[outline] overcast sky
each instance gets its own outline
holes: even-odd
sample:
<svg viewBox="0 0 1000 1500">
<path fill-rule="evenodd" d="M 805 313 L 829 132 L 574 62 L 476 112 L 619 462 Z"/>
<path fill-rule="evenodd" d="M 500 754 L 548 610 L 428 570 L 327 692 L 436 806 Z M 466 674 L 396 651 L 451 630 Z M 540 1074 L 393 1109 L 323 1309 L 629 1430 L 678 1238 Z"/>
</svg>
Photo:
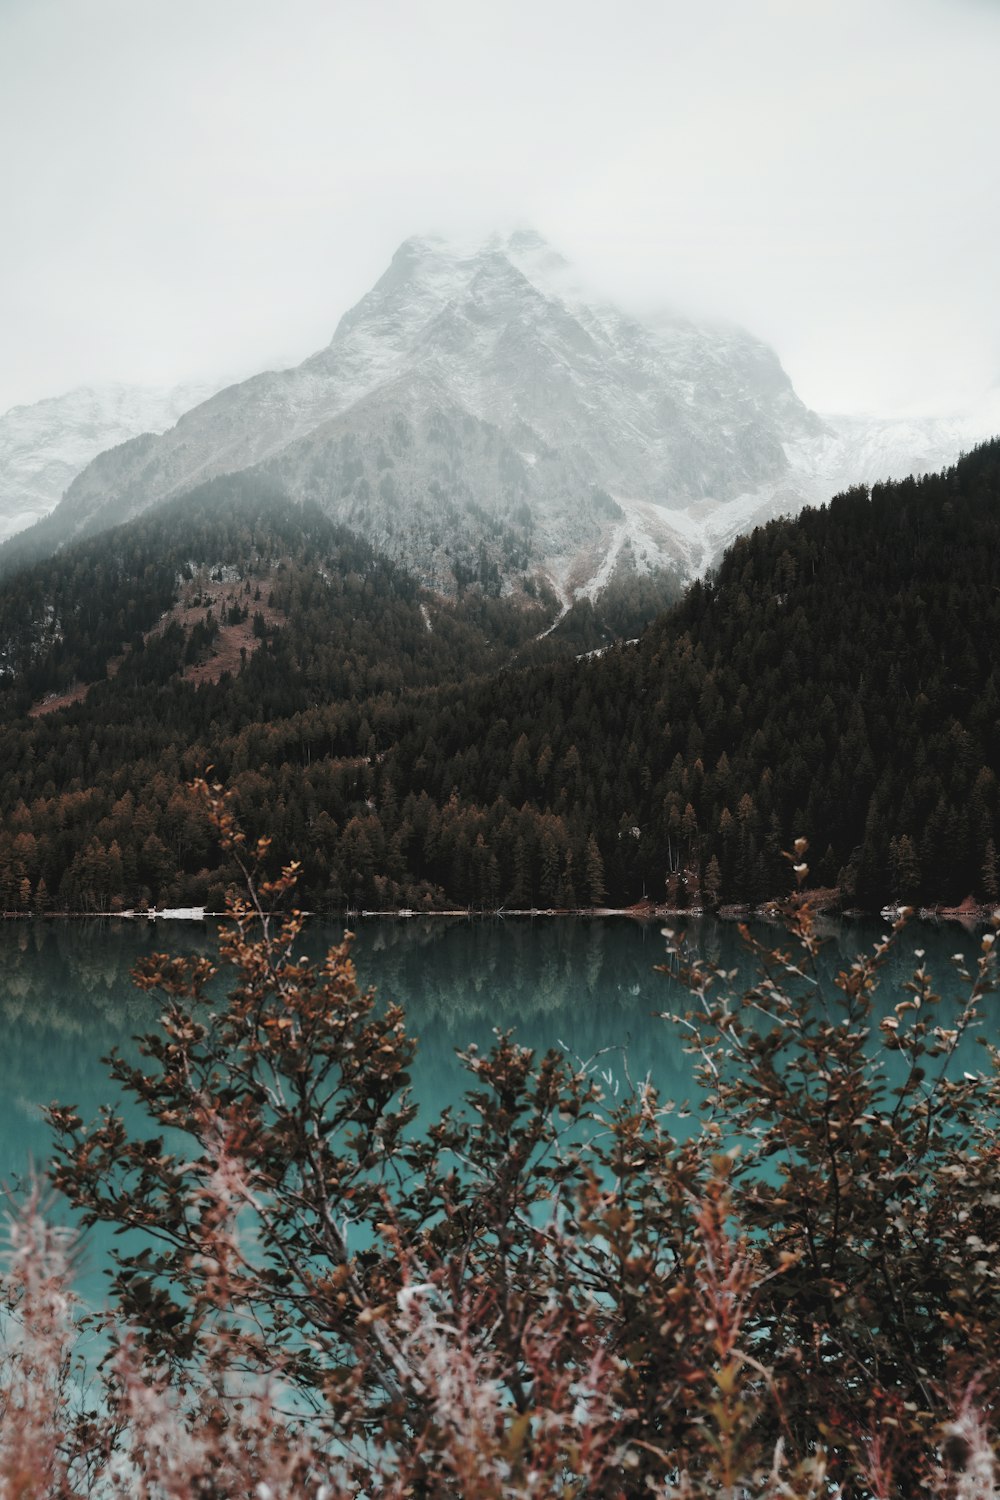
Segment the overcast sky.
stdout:
<svg viewBox="0 0 1000 1500">
<path fill-rule="evenodd" d="M 339 315 L 373 283 L 403 237 L 433 229 L 466 236 L 519 222 L 533 224 L 596 282 L 628 305 L 670 304 L 735 317 L 774 345 L 804 400 L 822 411 L 949 411 L 1000 383 L 1000 0 L 428 0 L 0 0 L 0 408 L 108 379 L 157 384 L 294 362 L 328 341 Z"/>
</svg>

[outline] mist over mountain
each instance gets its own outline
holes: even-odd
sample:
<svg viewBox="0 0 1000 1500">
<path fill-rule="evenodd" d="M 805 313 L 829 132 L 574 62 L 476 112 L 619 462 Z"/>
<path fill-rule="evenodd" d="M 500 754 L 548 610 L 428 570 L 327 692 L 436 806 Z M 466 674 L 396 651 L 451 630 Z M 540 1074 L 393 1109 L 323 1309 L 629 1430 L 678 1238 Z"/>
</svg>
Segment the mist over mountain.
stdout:
<svg viewBox="0 0 1000 1500">
<path fill-rule="evenodd" d="M 988 418 L 913 421 L 820 417 L 799 400 L 773 349 L 741 328 L 692 320 L 675 313 L 634 316 L 580 287 L 568 262 L 532 230 L 524 230 L 469 247 L 426 236 L 405 240 L 374 287 L 342 317 L 329 344 L 294 368 L 262 373 L 199 400 L 120 391 L 113 400 L 87 392 L 7 414 L 6 469 L 0 467 L 0 518 L 22 483 L 27 514 L 52 511 L 0 559 L 10 565 L 107 528 L 221 474 L 249 472 L 295 501 L 311 501 L 433 588 L 452 594 L 471 581 L 498 593 L 544 578 L 567 606 L 631 577 L 684 578 L 701 573 L 733 538 L 766 519 L 824 501 L 847 484 L 939 469 L 991 430 Z M 101 445 L 52 509 L 53 489 Z M 190 408 L 158 435 L 182 404 Z"/>
<path fill-rule="evenodd" d="M 576 291 L 567 262 L 530 231 L 467 249 L 434 239 L 406 240 L 372 290 L 342 318 L 329 344 L 294 369 L 257 375 L 194 406 L 161 438 L 142 436 L 101 455 L 76 478 L 36 541 L 42 550 L 126 519 L 217 474 L 256 468 L 295 499 L 311 499 L 436 586 L 452 591 L 465 575 L 544 572 L 561 592 L 600 587 L 618 570 L 697 566 L 699 533 L 719 508 L 752 492 L 769 501 L 791 474 L 784 444 L 823 437 L 825 427 L 797 398 L 773 351 L 738 328 L 708 328 L 674 315 L 641 321 Z"/>
<path fill-rule="evenodd" d="M 162 433 L 187 410 L 212 395 L 220 383 L 205 380 L 185 382 L 166 389 L 133 386 L 125 383 L 78 387 L 62 395 L 15 407 L 0 415 L 0 541 L 50 514 L 75 476 L 99 454 L 141 433 Z"/>
</svg>

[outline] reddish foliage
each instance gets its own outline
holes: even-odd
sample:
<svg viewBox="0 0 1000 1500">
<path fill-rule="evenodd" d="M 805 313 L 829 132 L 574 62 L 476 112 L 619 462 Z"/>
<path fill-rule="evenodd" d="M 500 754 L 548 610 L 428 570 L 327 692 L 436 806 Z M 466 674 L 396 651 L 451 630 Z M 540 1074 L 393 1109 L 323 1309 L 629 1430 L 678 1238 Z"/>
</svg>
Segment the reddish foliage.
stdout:
<svg viewBox="0 0 1000 1500">
<path fill-rule="evenodd" d="M 834 994 L 822 995 L 814 966 L 819 945 L 808 901 L 788 904 L 789 941 L 759 952 L 760 980 L 743 997 L 727 994 L 723 976 L 671 949 L 695 997 L 686 1025 L 709 1091 L 709 1117 L 691 1140 L 673 1138 L 670 1111 L 648 1083 L 610 1108 L 590 1072 L 554 1052 L 539 1060 L 504 1034 L 487 1057 L 469 1049 L 469 1112 L 417 1129 L 406 1086 L 413 1047 L 401 1012 L 358 988 L 346 940 L 318 967 L 297 956 L 301 917 L 269 914 L 295 888 L 295 868 L 263 881 L 266 839 L 249 849 L 221 792 L 203 787 L 222 843 L 244 867 L 249 887 L 221 949 L 235 981 L 225 1005 L 211 1000 L 212 965 L 154 956 L 139 979 L 168 997 L 161 1032 L 144 1039 L 141 1067 L 113 1059 L 112 1073 L 144 1106 L 154 1130 L 137 1138 L 111 1109 L 89 1130 L 69 1107 L 51 1111 L 58 1138 L 56 1182 L 89 1220 L 146 1230 L 149 1243 L 117 1252 L 114 1343 L 103 1406 L 74 1425 L 56 1375 L 23 1381 L 31 1359 L 13 1354 L 3 1443 L 13 1496 L 31 1444 L 56 1454 L 33 1493 L 69 1494 L 81 1473 L 144 1495 L 346 1495 L 513 1500 L 545 1496 L 708 1496 L 982 1497 L 994 1494 L 995 1395 L 1000 1385 L 1000 1140 L 995 1076 L 950 1076 L 948 1062 L 994 988 L 991 932 L 957 1024 L 942 1025 L 932 978 L 920 967 L 871 1048 L 872 996 L 890 939 L 838 976 Z M 39 1299 L 24 1302 L 26 1336 L 52 1347 L 63 1336 Z M 11 1286 L 24 1297 L 31 1268 L 16 1258 Z M 883 1068 L 888 1052 L 905 1064 L 895 1084 Z M 167 1150 L 165 1130 L 187 1135 L 184 1151 Z"/>
</svg>

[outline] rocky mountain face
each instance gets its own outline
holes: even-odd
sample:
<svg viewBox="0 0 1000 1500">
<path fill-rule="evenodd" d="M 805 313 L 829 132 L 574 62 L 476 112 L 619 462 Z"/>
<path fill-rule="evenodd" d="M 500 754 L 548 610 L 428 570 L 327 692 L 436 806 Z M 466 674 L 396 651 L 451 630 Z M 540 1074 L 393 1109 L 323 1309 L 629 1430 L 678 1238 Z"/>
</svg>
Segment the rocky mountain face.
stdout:
<svg viewBox="0 0 1000 1500">
<path fill-rule="evenodd" d="M 941 465 L 966 446 L 951 433 L 907 432 L 818 417 L 799 401 L 773 350 L 743 330 L 664 315 L 642 321 L 580 291 L 566 262 L 535 233 L 523 232 L 465 249 L 430 237 L 406 240 L 372 290 L 343 317 L 328 345 L 293 369 L 262 373 L 195 404 L 162 436 L 142 435 L 97 456 L 73 481 L 37 538 L 45 550 L 131 517 L 218 474 L 252 470 L 294 499 L 314 501 L 433 586 L 448 592 L 472 578 L 497 589 L 543 575 L 564 599 L 595 595 L 614 579 L 661 569 L 689 576 L 707 566 L 731 538 L 760 520 L 824 499 L 847 483 Z"/>
<path fill-rule="evenodd" d="M 871 485 L 938 472 L 953 465 L 965 453 L 1000 432 L 1000 392 L 995 392 L 969 412 L 947 418 L 919 417 L 882 418 L 853 415 L 823 415 L 821 431 L 784 444 L 787 468 L 776 481 L 767 482 L 723 505 L 691 508 L 685 515 L 674 520 L 687 539 L 689 571 L 696 574 L 718 559 L 725 547 L 738 536 L 777 516 L 795 516 L 805 505 L 822 506 L 837 493 L 857 484 Z"/>
<path fill-rule="evenodd" d="M 542 571 L 565 593 L 604 582 L 617 568 L 691 565 L 683 521 L 691 507 L 716 507 L 787 474 L 786 442 L 820 436 L 824 425 L 798 401 L 773 351 L 738 328 L 708 328 L 674 317 L 644 323 L 575 292 L 566 264 L 537 235 L 523 233 L 465 250 L 429 238 L 405 241 L 378 283 L 341 321 L 329 345 L 292 370 L 264 373 L 220 392 L 188 411 L 161 437 L 140 436 L 100 456 L 71 483 L 47 530 L 56 543 L 115 523 L 219 473 L 256 468 L 297 499 L 315 499 L 328 514 L 358 530 L 430 583 L 448 590 L 465 578 L 502 579 Z"/>
<path fill-rule="evenodd" d="M 77 388 L 61 396 L 11 408 L 0 416 L 0 541 L 51 513 L 74 478 L 99 454 L 141 433 L 161 433 L 174 424 L 181 414 L 213 393 L 215 386 L 206 382 L 191 382 L 165 390 L 119 384 Z"/>
</svg>

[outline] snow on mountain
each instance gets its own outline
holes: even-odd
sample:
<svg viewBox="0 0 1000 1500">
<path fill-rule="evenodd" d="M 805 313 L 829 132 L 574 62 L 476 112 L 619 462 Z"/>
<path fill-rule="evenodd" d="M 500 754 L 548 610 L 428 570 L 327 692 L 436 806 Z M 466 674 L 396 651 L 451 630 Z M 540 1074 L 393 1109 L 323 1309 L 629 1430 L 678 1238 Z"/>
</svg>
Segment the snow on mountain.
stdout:
<svg viewBox="0 0 1000 1500">
<path fill-rule="evenodd" d="M 892 479 L 937 472 L 953 464 L 963 453 L 1000 432 L 1000 390 L 967 413 L 946 418 L 826 415 L 821 433 L 793 440 L 784 446 L 789 469 L 777 482 L 757 487 L 724 503 L 690 507 L 683 517 L 669 516 L 687 546 L 686 563 L 691 574 L 704 571 L 734 538 L 779 515 L 796 514 L 803 506 L 824 504 L 837 492 L 856 484 L 872 485 Z"/>
<path fill-rule="evenodd" d="M 161 436 L 140 436 L 96 457 L 71 483 L 45 534 L 55 543 L 109 526 L 221 473 L 253 469 L 296 500 L 310 500 L 367 537 L 427 582 L 446 590 L 475 577 L 496 588 L 532 572 L 546 575 L 564 600 L 597 593 L 620 575 L 665 567 L 691 575 L 707 567 L 735 534 L 770 516 L 822 501 L 847 484 L 939 467 L 988 432 L 966 422 L 882 422 L 817 416 L 800 402 L 774 351 L 741 328 L 693 321 L 672 313 L 639 319 L 582 289 L 567 262 L 532 230 L 467 246 L 423 236 L 405 241 L 378 282 L 340 321 L 329 344 L 293 369 L 261 373 L 195 405 Z"/>
<path fill-rule="evenodd" d="M 159 433 L 171 426 L 184 411 L 207 397 L 216 388 L 208 382 L 182 384 L 166 390 L 116 384 L 95 388 L 81 387 L 55 398 L 12 408 L 0 416 L 0 540 L 27 527 L 53 510 L 70 482 L 101 452 L 143 432 Z"/>
<path fill-rule="evenodd" d="M 256 468 L 297 499 L 310 499 L 365 534 L 432 583 L 447 588 L 471 576 L 495 579 L 544 570 L 561 589 L 579 589 L 611 567 L 688 566 L 687 549 L 671 520 L 707 499 L 722 501 L 777 480 L 788 471 L 785 443 L 820 436 L 823 424 L 800 403 L 772 350 L 740 329 L 704 326 L 676 316 L 643 322 L 574 289 L 570 268 L 538 235 L 523 232 L 467 248 L 428 237 L 406 240 L 372 290 L 342 318 L 328 346 L 291 370 L 267 372 L 222 391 L 187 412 L 162 437 L 137 439 L 102 455 L 74 480 L 54 517 L 63 539 L 115 523 L 219 473 Z"/>
</svg>

